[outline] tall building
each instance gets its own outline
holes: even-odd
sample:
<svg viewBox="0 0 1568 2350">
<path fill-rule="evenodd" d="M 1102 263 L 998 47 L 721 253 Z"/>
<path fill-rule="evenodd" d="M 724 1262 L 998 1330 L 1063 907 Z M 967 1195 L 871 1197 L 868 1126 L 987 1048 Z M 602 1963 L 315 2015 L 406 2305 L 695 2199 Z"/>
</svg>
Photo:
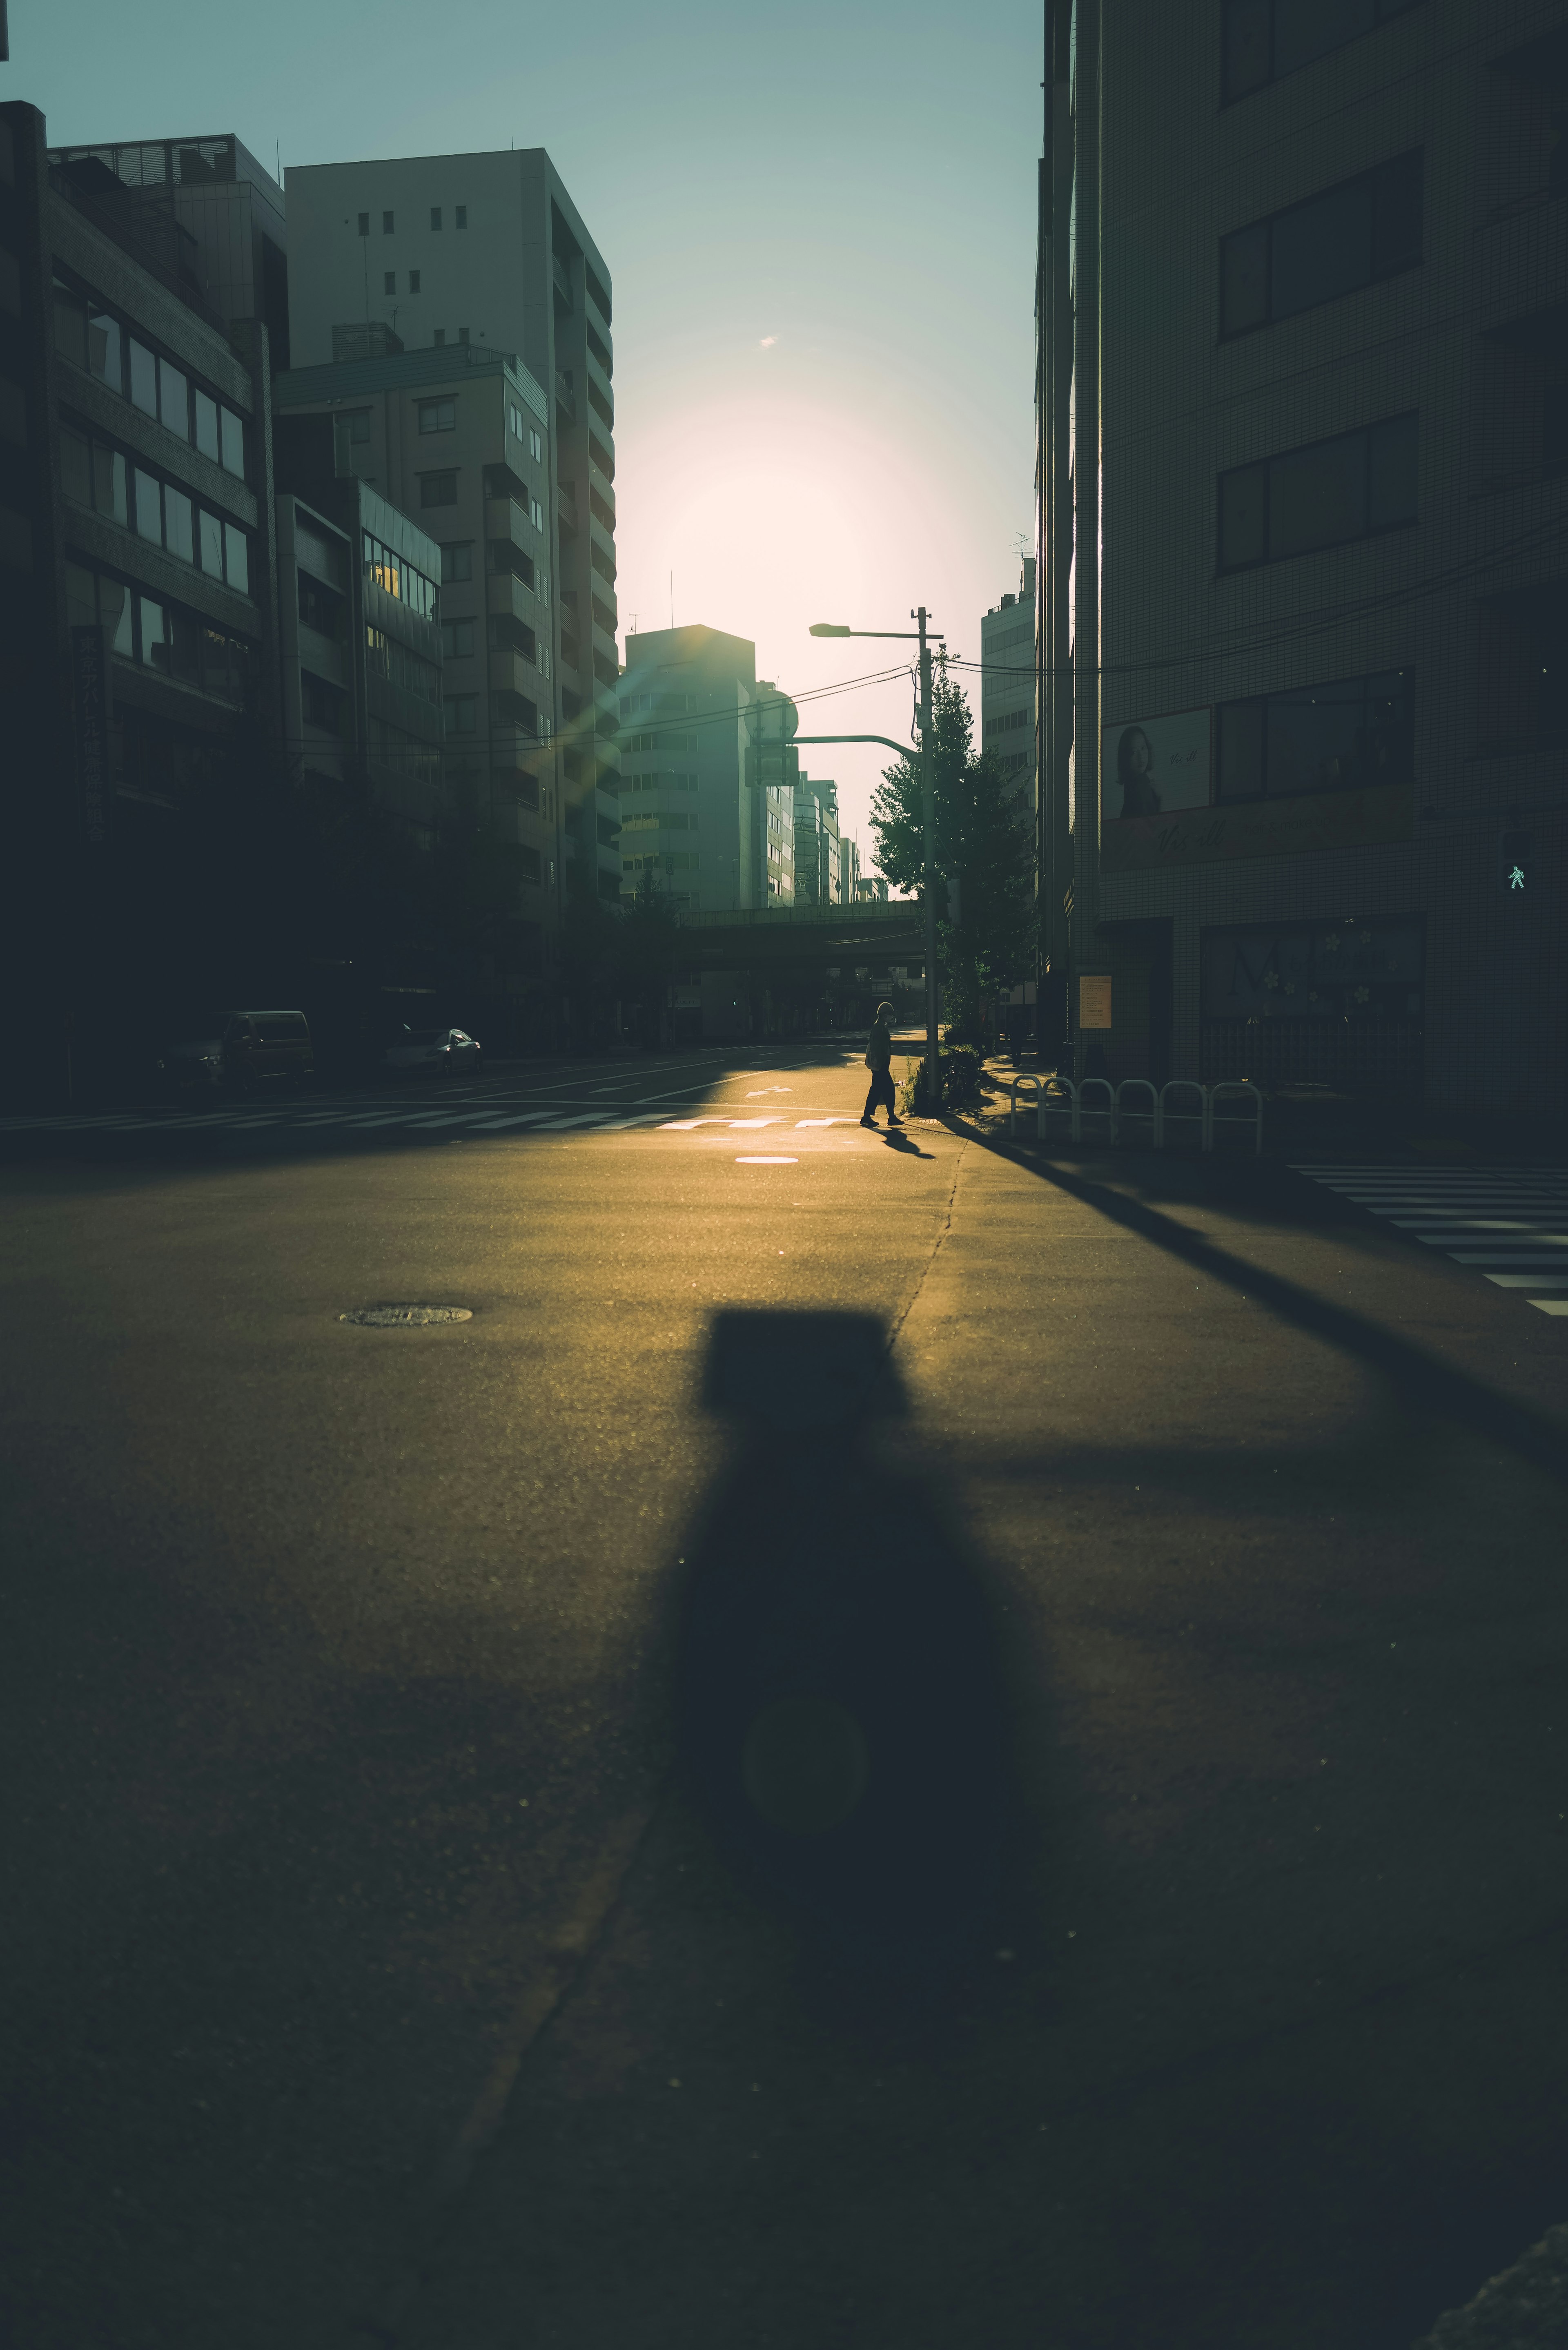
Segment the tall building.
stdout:
<svg viewBox="0 0 1568 2350">
<path fill-rule="evenodd" d="M 794 892 L 796 902 L 826 905 L 843 901 L 842 877 L 846 844 L 840 837 L 836 782 L 831 779 L 815 778 L 802 771 L 795 783 L 794 804 Z"/>
<path fill-rule="evenodd" d="M 1568 589 L 1560 512 L 1568 497 L 1568 239 L 1563 232 L 1568 9 L 1521 0 L 1370 0 L 1311 11 L 1281 0 L 1208 0 L 1195 12 L 1145 0 L 1052 0 L 1041 272 L 1043 888 L 1053 962 L 1111 985 L 1073 990 L 1080 1066 L 1101 1056 L 1109 1073 L 1239 1077 L 1483 1112 L 1568 1108 L 1568 932 L 1554 687 Z"/>
<path fill-rule="evenodd" d="M 756 678 L 754 644 L 700 624 L 628 637 L 619 698 L 622 761 L 621 842 L 624 893 L 633 895 L 644 872 L 651 869 L 680 908 L 710 910 L 793 903 L 794 897 L 794 709 L 774 686 Z"/>
<path fill-rule="evenodd" d="M 284 194 L 280 185 L 233 133 L 213 136 L 51 150 L 51 162 L 69 167 L 79 201 L 89 209 L 96 196 L 130 222 L 154 255 L 161 255 L 223 325 L 259 317 L 267 325 L 272 365 L 276 369 L 289 366 L 286 247 Z"/>
<path fill-rule="evenodd" d="M 6 927 L 19 1029 L 47 1059 L 76 1024 L 75 1066 L 84 1077 L 139 986 L 177 983 L 199 917 L 178 886 L 182 859 L 217 808 L 260 805 L 279 730 L 266 327 L 257 319 L 225 328 L 181 260 L 178 237 L 160 243 L 137 196 L 99 161 L 52 161 L 39 110 L 16 102 L 0 107 L 0 615 L 7 650 L 0 678 L 8 838 L 17 889 Z"/>
<path fill-rule="evenodd" d="M 1033 835 L 1035 811 L 1034 711 L 1036 675 L 1034 616 L 1035 557 L 1023 558 L 1019 590 L 1004 595 L 981 619 L 981 748 L 996 756 Z"/>
<path fill-rule="evenodd" d="M 457 744 L 460 766 L 488 761 L 510 794 L 514 775 L 535 773 L 561 795 L 559 899 L 571 873 L 592 895 L 619 897 L 614 417 L 611 275 L 545 151 L 527 150 L 293 167 L 286 174 L 292 253 L 289 279 L 291 359 L 296 372 L 331 367 L 355 356 L 466 368 L 472 354 L 514 363 L 525 413 L 521 445 L 485 462 L 505 466 L 519 486 L 457 472 L 457 504 L 485 517 L 463 531 L 485 569 L 468 598 L 452 598 L 452 616 L 484 623 L 484 644 L 453 659 L 474 662 L 474 732 Z M 529 749 L 522 764 L 514 707 L 496 695 L 534 702 L 559 762 L 550 785 Z M 519 682 L 517 641 L 488 628 L 496 616 L 530 630 L 549 661 Z M 511 609 L 514 546 L 533 556 L 537 611 Z M 445 545 L 449 536 L 421 503 L 413 509 Z M 526 394 L 531 385 L 549 412 L 540 419 Z"/>
<path fill-rule="evenodd" d="M 365 684 L 370 767 L 383 798 L 421 824 L 445 821 L 478 829 L 515 877 L 511 913 L 488 947 L 493 978 L 515 995 L 536 994 L 548 982 L 558 930 L 563 821 L 554 716 L 556 617 L 548 526 L 550 401 L 513 354 L 472 345 L 349 359 L 281 374 L 273 384 L 277 478 L 353 532 L 371 662 Z M 423 739 L 432 680 L 444 728 L 443 790 L 431 801 Z M 400 588 L 405 565 L 414 588 L 432 577 L 439 589 L 434 614 L 418 612 Z M 384 500 L 399 514 L 385 528 L 375 509 Z"/>
</svg>

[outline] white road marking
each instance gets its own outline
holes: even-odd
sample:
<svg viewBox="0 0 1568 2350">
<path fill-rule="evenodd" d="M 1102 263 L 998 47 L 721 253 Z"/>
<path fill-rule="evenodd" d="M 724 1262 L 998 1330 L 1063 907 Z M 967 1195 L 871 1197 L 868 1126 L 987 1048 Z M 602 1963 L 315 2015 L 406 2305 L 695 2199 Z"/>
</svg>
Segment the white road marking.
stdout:
<svg viewBox="0 0 1568 2350">
<path fill-rule="evenodd" d="M 545 1121 L 538 1130 L 543 1131 L 556 1131 L 597 1123 L 607 1115 L 599 1110 L 560 1118 L 551 1118 Z"/>
<path fill-rule="evenodd" d="M 732 1130 L 758 1130 L 784 1122 L 777 1115 L 736 1118 L 732 1118 L 728 1122 Z"/>
<path fill-rule="evenodd" d="M 1552 1170 L 1512 1169 L 1453 1170 L 1298 1168 L 1294 1170 L 1422 1245 L 1441 1250 L 1457 1264 L 1476 1267 L 1495 1285 L 1526 1292 L 1525 1301 L 1552 1315 L 1568 1311 L 1568 1301 L 1539 1295 L 1568 1286 L 1568 1176 Z"/>
</svg>

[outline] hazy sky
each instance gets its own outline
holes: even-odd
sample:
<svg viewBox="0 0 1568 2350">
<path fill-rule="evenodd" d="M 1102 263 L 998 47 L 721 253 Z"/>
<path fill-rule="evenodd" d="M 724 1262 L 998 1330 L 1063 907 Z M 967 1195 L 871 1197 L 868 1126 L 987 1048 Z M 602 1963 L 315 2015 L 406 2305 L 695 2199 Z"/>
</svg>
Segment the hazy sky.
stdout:
<svg viewBox="0 0 1568 2350">
<path fill-rule="evenodd" d="M 262 161 L 291 163 L 531 145 L 546 146 L 614 274 L 619 602 L 625 627 L 668 622 L 671 571 L 678 622 L 704 621 L 756 640 L 760 672 L 802 691 L 874 670 L 902 649 L 808 639 L 815 619 L 897 629 L 922 599 L 955 650 L 978 658 L 980 614 L 1017 585 L 1018 535 L 1032 528 L 1033 195 L 1040 144 L 1041 9 L 1031 0 L 997 0 L 973 16 L 924 0 L 776 0 L 774 6 L 579 5 L 519 8 L 492 0 L 384 0 L 377 9 L 325 0 L 192 8 L 188 0 L 10 0 L 12 63 L 0 68 L 0 92 L 43 108 L 52 144 L 235 131 Z M 900 682 L 842 695 L 804 712 L 802 730 L 909 733 L 911 694 Z M 810 772 L 837 775 L 846 822 L 870 865 L 865 808 L 885 755 L 868 747 L 805 753 Z"/>
</svg>

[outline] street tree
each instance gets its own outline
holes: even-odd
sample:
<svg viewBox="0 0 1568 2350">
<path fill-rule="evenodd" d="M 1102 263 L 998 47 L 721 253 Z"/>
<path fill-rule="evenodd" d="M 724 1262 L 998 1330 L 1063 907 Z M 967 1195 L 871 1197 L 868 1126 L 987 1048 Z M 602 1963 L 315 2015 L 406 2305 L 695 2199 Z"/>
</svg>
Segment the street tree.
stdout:
<svg viewBox="0 0 1568 2350">
<path fill-rule="evenodd" d="M 933 767 L 939 917 L 939 966 L 950 1033 L 956 1041 L 981 1042 L 986 1003 L 1034 972 L 1037 936 L 1029 808 L 994 754 L 973 749 L 971 715 L 966 696 L 940 656 L 933 678 Z M 918 892 L 923 885 L 926 848 L 919 757 L 913 752 L 888 771 L 873 796 L 870 820 L 877 869 L 897 889 Z"/>
</svg>

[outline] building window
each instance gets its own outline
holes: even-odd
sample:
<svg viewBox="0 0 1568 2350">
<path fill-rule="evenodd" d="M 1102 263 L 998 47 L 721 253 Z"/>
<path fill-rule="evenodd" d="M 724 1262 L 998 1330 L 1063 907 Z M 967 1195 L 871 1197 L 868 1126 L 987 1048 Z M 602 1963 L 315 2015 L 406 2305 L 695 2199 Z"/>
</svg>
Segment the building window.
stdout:
<svg viewBox="0 0 1568 2350">
<path fill-rule="evenodd" d="M 393 234 L 394 228 L 394 214 L 392 211 L 383 211 L 382 217 L 382 232 L 385 235 Z"/>
<path fill-rule="evenodd" d="M 472 694 L 446 697 L 444 703 L 444 729 L 448 735 L 474 735 L 477 732 L 478 696 Z"/>
<path fill-rule="evenodd" d="M 445 341 L 445 330 L 441 328 L 438 328 L 433 330 L 433 342 L 435 347 L 440 348 L 444 347 Z"/>
<path fill-rule="evenodd" d="M 542 461 L 543 452 L 542 439 L 537 430 L 530 428 L 528 434 L 529 452 L 535 461 Z"/>
<path fill-rule="evenodd" d="M 187 442 L 191 439 L 188 378 L 161 358 L 159 362 L 159 421 L 181 439 Z"/>
<path fill-rule="evenodd" d="M 1217 714 L 1217 797 L 1223 802 L 1365 788 L 1375 785 L 1408 782 L 1412 774 L 1414 672 L 1408 670 L 1331 682 L 1220 705 Z"/>
<path fill-rule="evenodd" d="M 296 573 L 298 618 L 302 623 L 333 642 L 341 642 L 343 638 L 345 604 L 343 598 L 303 573 Z"/>
<path fill-rule="evenodd" d="M 443 545 L 441 548 L 441 581 L 443 585 L 470 581 L 472 576 L 472 542 L 459 542 Z"/>
<path fill-rule="evenodd" d="M 1226 339 L 1309 308 L 1418 265 L 1422 257 L 1422 154 L 1417 151 L 1225 237 L 1220 242 L 1220 334 Z"/>
<path fill-rule="evenodd" d="M 245 477 L 244 432 L 242 418 L 224 406 L 220 412 L 221 442 L 221 462 L 223 468 L 241 479 Z"/>
<path fill-rule="evenodd" d="M 474 650 L 474 621 L 472 618 L 445 621 L 441 624 L 443 655 L 447 659 L 472 657 Z"/>
<path fill-rule="evenodd" d="M 301 670 L 302 712 L 306 723 L 336 735 L 341 733 L 344 696 L 339 690 L 307 671 Z"/>
<path fill-rule="evenodd" d="M 1417 416 L 1413 412 L 1228 472 L 1219 477 L 1219 570 L 1227 572 L 1355 540 L 1414 522 L 1417 516 Z"/>
<path fill-rule="evenodd" d="M 152 352 L 133 338 L 129 341 L 130 397 L 132 403 L 151 418 L 157 415 L 156 360 Z"/>
<path fill-rule="evenodd" d="M 360 237 L 368 237 L 370 233 L 370 215 L 369 212 L 360 212 L 358 215 L 358 233 Z"/>
<path fill-rule="evenodd" d="M 470 329 L 466 327 L 461 327 L 458 330 L 458 339 L 460 345 L 467 345 L 470 340 Z"/>
<path fill-rule="evenodd" d="M 430 214 L 430 226 L 432 232 L 440 232 L 442 227 L 442 219 L 441 207 L 431 207 Z"/>
<path fill-rule="evenodd" d="M 392 271 L 384 272 L 383 286 L 384 296 L 394 296 L 396 291 L 396 273 Z M 410 291 L 414 290 L 410 285 Z"/>
<path fill-rule="evenodd" d="M 1336 0 L 1329 6 L 1321 0 L 1225 0 L 1223 35 L 1223 101 L 1231 103 L 1409 11 L 1417 0 Z"/>
<path fill-rule="evenodd" d="M 411 269 L 409 273 L 409 294 L 417 295 L 421 291 L 421 271 Z"/>
<path fill-rule="evenodd" d="M 418 402 L 419 430 L 422 435 L 455 430 L 455 400 L 450 398 Z"/>
<path fill-rule="evenodd" d="M 373 626 L 366 626 L 367 667 L 401 691 L 435 703 L 440 694 L 440 673 L 434 664 L 422 659 L 395 637 Z"/>
<path fill-rule="evenodd" d="M 465 230 L 467 225 L 467 210 L 466 205 L 461 204 L 455 207 L 454 219 L 454 225 L 457 230 Z"/>
<path fill-rule="evenodd" d="M 455 504 L 457 501 L 457 475 L 455 471 L 428 473 L 421 476 L 421 505 L 424 508 Z"/>
<path fill-rule="evenodd" d="M 198 388 L 194 393 L 195 442 L 199 452 L 214 463 L 220 462 L 219 413 L 217 401 Z"/>
<path fill-rule="evenodd" d="M 436 608 L 436 589 L 433 582 L 368 532 L 362 534 L 363 560 L 368 577 L 381 591 L 404 603 L 422 619 L 434 619 Z"/>
</svg>

